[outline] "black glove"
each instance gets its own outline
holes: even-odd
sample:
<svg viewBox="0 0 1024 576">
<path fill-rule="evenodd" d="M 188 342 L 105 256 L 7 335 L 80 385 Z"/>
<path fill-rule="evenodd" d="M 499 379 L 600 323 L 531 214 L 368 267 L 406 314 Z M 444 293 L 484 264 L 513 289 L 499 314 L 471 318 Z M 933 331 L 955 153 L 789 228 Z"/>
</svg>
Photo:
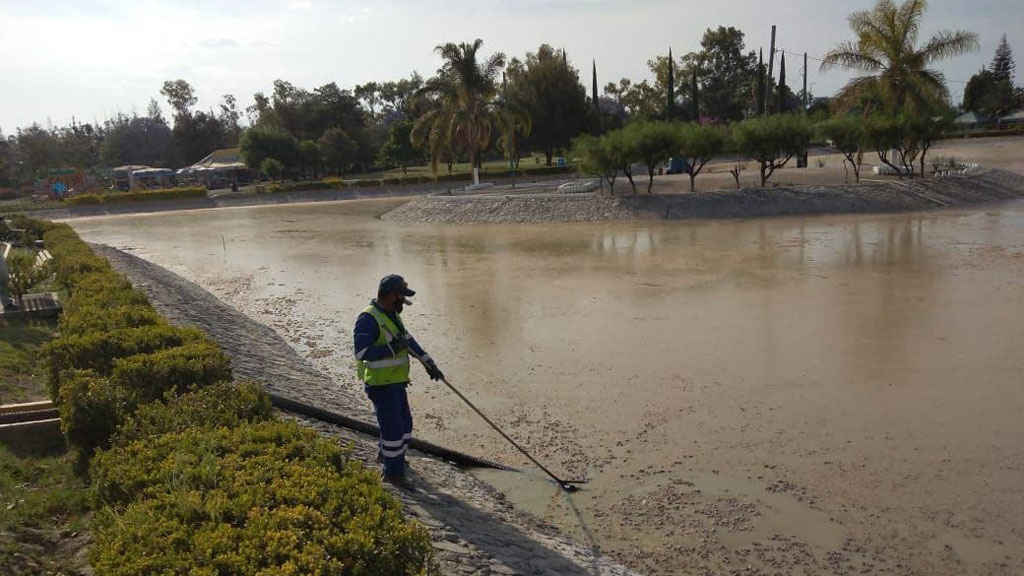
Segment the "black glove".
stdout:
<svg viewBox="0 0 1024 576">
<path fill-rule="evenodd" d="M 444 379 L 444 375 L 433 360 L 431 360 L 424 363 L 424 366 L 430 378 L 435 381 Z"/>
<path fill-rule="evenodd" d="M 400 336 L 396 336 L 389 344 L 390 347 L 394 354 L 396 355 L 403 350 L 408 349 L 408 345 L 405 339 Z"/>
</svg>

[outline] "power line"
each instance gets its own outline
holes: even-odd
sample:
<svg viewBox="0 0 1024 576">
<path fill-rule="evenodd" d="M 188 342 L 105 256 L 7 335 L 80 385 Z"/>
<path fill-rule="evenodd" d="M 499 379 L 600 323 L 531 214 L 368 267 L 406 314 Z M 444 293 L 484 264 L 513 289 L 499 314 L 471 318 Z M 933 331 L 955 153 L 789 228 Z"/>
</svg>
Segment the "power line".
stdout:
<svg viewBox="0 0 1024 576">
<path fill-rule="evenodd" d="M 789 54 L 793 56 L 802 57 L 806 53 L 798 53 L 786 50 L 781 48 L 777 48 L 775 53 L 784 53 Z M 970 82 L 968 81 L 957 79 L 946 78 L 945 80 L 948 82 L 953 82 L 957 83 L 966 84 Z M 825 59 L 807 55 L 807 58 L 815 61 L 824 63 Z"/>
</svg>

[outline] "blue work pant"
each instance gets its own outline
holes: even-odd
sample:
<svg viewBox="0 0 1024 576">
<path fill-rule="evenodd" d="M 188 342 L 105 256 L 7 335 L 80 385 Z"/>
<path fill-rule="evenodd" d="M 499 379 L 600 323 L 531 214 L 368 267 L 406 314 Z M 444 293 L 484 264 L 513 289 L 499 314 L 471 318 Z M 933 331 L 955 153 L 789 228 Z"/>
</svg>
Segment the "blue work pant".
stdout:
<svg viewBox="0 0 1024 576">
<path fill-rule="evenodd" d="M 367 386 L 365 389 L 368 396 L 373 403 L 380 432 L 379 439 L 379 453 L 382 463 L 382 472 L 389 477 L 402 477 L 405 472 L 405 454 L 412 435 L 413 422 L 406 391 L 407 383 L 380 386 Z"/>
</svg>

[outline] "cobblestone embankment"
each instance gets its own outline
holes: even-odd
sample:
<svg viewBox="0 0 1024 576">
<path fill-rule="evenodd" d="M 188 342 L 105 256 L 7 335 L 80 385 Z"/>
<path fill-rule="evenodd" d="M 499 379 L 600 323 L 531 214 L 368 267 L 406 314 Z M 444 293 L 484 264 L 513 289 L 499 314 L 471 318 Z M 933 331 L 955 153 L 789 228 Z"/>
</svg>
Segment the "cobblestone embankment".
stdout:
<svg viewBox="0 0 1024 576">
<path fill-rule="evenodd" d="M 557 529 L 517 510 L 496 490 L 446 462 L 412 453 L 410 459 L 418 493 L 397 492 L 409 514 L 424 523 L 432 533 L 437 557 L 445 574 L 504 575 L 516 574 L 626 576 L 634 573 L 599 555 L 595 550 L 565 538 Z M 94 246 L 95 250 L 147 294 L 156 309 L 175 324 L 199 327 L 215 338 L 231 358 L 237 378 L 262 382 L 267 391 L 372 422 L 373 416 L 361 390 L 342 389 L 318 371 L 269 328 L 245 316 L 200 287 L 163 268 L 125 252 L 106 246 Z M 352 444 L 355 456 L 371 465 L 376 455 L 376 439 L 307 418 L 296 418 L 322 433 Z M 574 495 L 560 495 L 571 500 Z"/>
<path fill-rule="evenodd" d="M 984 169 L 965 177 L 933 178 L 897 181 L 877 181 L 835 186 L 785 186 L 722 191 L 609 197 L 590 194 L 572 195 L 526 195 L 426 196 L 403 205 L 384 215 L 385 220 L 404 222 L 449 223 L 514 223 L 587 222 L 617 220 L 665 220 L 711 218 L 743 218 L 788 215 L 910 211 L 980 203 L 1024 197 L 1024 176 L 1000 170 Z"/>
</svg>

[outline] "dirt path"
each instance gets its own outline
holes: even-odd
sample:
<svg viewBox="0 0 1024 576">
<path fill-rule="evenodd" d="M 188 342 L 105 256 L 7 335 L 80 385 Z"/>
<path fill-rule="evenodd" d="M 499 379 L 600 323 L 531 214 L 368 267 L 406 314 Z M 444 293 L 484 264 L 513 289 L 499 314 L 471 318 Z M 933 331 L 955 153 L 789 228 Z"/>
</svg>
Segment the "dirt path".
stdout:
<svg viewBox="0 0 1024 576">
<path fill-rule="evenodd" d="M 404 501 L 407 511 L 431 529 L 438 559 L 446 574 L 626 575 L 634 573 L 565 537 L 557 529 L 513 508 L 498 491 L 447 463 L 414 454 L 410 458 L 419 490 L 418 494 L 395 493 Z M 236 377 L 262 382 L 267 390 L 372 422 L 372 415 L 360 391 L 341 387 L 312 367 L 308 360 L 301 357 L 274 331 L 231 308 L 200 287 L 156 265 L 119 250 L 101 245 L 93 248 L 146 293 L 158 311 L 176 324 L 199 327 L 216 339 L 232 359 Z M 300 419 L 324 434 L 352 443 L 356 456 L 371 464 L 376 454 L 376 440 L 316 421 Z M 551 496 L 574 510 L 574 497 L 550 487 Z"/>
</svg>

